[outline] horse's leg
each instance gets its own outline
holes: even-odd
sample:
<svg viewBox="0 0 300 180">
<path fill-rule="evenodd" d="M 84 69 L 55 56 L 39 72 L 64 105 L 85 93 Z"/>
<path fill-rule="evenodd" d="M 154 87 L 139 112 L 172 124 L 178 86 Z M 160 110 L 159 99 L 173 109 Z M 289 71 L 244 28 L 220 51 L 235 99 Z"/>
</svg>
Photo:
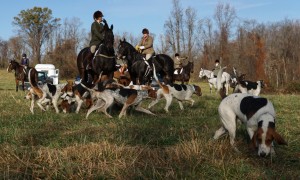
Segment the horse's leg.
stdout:
<svg viewBox="0 0 300 180">
<path fill-rule="evenodd" d="M 79 74 L 81 79 L 84 80 L 86 79 L 85 74 L 85 68 L 81 67 L 80 69 L 79 67 Z"/>
<path fill-rule="evenodd" d="M 24 82 L 24 80 L 22 80 L 22 87 L 23 91 L 25 91 Z"/>
<path fill-rule="evenodd" d="M 16 79 L 15 81 L 16 83 L 16 92 L 18 92 L 19 80 Z"/>
<path fill-rule="evenodd" d="M 229 85 L 229 82 L 225 82 L 226 94 L 227 96 L 229 92 L 230 83 Z"/>
<path fill-rule="evenodd" d="M 209 83 L 210 90 L 210 94 L 212 94 L 212 85 L 213 84 Z"/>
</svg>

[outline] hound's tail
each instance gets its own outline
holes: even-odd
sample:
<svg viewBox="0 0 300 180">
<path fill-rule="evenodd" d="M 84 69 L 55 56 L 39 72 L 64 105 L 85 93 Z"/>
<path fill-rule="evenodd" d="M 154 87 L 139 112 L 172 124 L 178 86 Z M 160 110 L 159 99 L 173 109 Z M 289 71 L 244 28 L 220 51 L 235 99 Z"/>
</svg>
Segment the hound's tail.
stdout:
<svg viewBox="0 0 300 180">
<path fill-rule="evenodd" d="M 33 87 L 38 87 L 38 73 L 36 69 L 35 68 L 31 68 L 28 73 L 28 80 L 32 88 Z"/>
<path fill-rule="evenodd" d="M 225 68 L 226 70 L 226 67 L 224 67 L 220 69 L 218 73 L 216 81 L 218 82 L 216 82 L 217 84 L 217 89 L 219 92 L 222 87 L 222 75 L 224 71 Z"/>
<path fill-rule="evenodd" d="M 157 82 L 161 89 L 163 86 L 159 80 L 156 74 L 156 69 L 154 63 L 153 66 L 153 74 L 154 78 Z"/>
</svg>

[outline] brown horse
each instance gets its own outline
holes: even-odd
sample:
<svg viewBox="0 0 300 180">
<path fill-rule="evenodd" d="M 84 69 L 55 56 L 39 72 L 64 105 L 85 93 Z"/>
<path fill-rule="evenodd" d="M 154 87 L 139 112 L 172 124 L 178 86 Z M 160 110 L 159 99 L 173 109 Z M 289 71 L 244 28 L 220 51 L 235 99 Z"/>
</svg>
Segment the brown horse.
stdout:
<svg viewBox="0 0 300 180">
<path fill-rule="evenodd" d="M 184 84 L 185 81 L 188 84 L 190 77 L 190 73 L 193 73 L 194 71 L 194 62 L 189 61 L 184 67 L 183 65 L 182 72 L 178 74 L 174 74 L 173 78 L 175 83 L 175 81 L 180 81 L 182 85 L 183 84 Z"/>
<path fill-rule="evenodd" d="M 13 69 L 15 72 L 15 76 L 16 88 L 16 92 L 18 92 L 19 82 L 23 83 L 22 84 L 22 88 L 24 92 L 25 89 L 24 86 L 24 82 L 27 78 L 27 74 L 25 72 L 24 67 L 17 62 L 18 61 L 12 60 L 11 60 L 7 69 L 8 72 L 11 72 Z"/>
</svg>

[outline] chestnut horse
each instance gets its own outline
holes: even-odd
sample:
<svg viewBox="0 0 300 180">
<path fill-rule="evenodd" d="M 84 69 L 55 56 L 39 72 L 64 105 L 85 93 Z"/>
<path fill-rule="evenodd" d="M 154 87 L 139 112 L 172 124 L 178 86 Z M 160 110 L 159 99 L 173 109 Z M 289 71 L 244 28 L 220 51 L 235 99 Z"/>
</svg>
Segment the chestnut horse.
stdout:
<svg viewBox="0 0 300 180">
<path fill-rule="evenodd" d="M 27 74 L 25 72 L 24 67 L 17 62 L 18 61 L 13 60 L 12 59 L 9 63 L 7 70 L 9 72 L 11 72 L 13 69 L 15 73 L 16 91 L 17 93 L 18 91 L 19 83 L 20 81 L 22 85 L 22 89 L 23 91 L 25 90 L 24 86 L 24 82 L 27 78 Z"/>
</svg>

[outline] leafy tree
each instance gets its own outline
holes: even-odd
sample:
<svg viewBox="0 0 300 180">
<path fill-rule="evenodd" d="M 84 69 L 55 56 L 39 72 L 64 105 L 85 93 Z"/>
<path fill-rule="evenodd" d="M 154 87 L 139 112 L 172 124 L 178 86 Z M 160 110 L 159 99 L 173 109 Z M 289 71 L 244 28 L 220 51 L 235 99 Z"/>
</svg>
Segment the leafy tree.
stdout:
<svg viewBox="0 0 300 180">
<path fill-rule="evenodd" d="M 48 9 L 49 8 L 33 7 L 35 8 L 24 10 L 23 10 L 17 15 L 19 16 L 14 17 L 14 21 L 13 24 L 19 27 L 19 32 L 24 35 L 24 37 L 27 41 L 28 45 L 32 50 L 32 55 L 35 62 L 41 63 L 42 47 L 44 43 L 49 37 L 49 36 L 53 30 L 59 26 L 59 23 L 60 19 L 58 18 L 53 18 L 52 15 L 52 10 Z"/>
</svg>

